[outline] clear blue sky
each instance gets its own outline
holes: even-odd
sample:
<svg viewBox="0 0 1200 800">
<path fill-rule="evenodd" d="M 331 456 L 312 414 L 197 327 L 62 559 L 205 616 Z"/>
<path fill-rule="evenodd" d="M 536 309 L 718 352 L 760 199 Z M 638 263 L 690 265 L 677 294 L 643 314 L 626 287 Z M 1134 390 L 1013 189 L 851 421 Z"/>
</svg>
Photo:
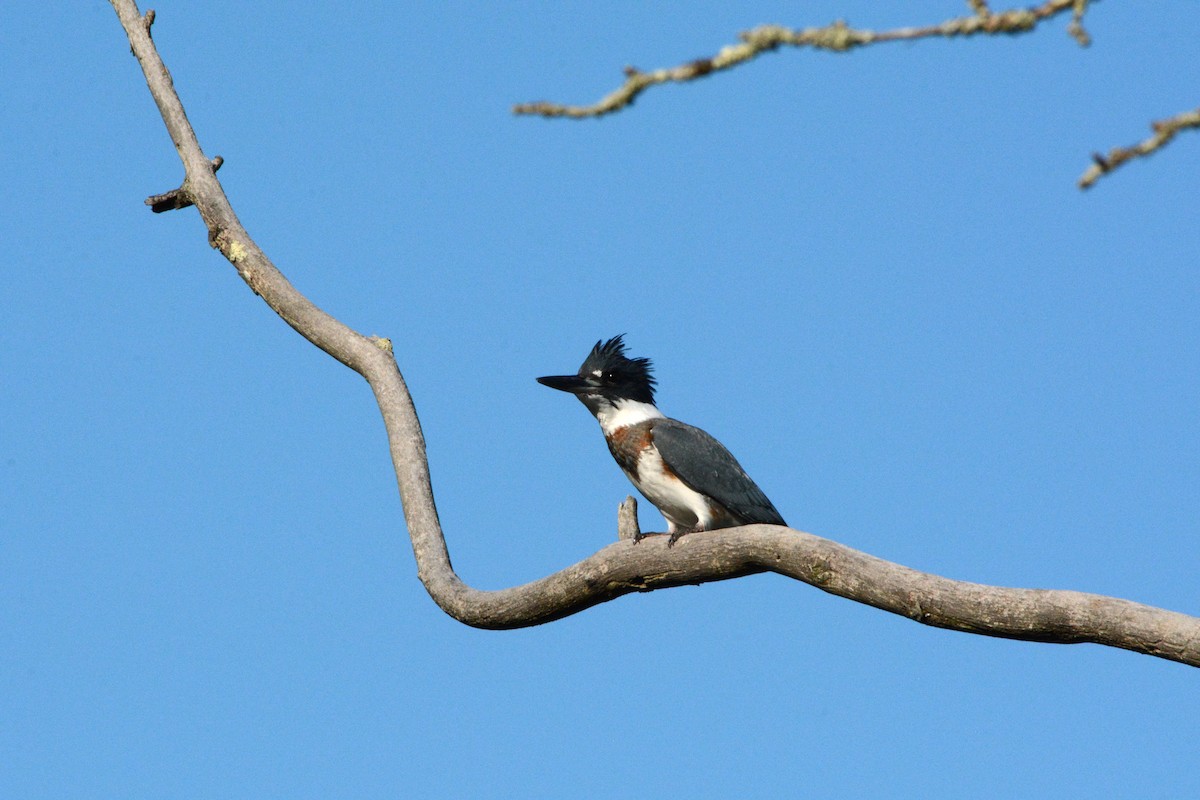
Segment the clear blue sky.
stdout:
<svg viewBox="0 0 1200 800">
<path fill-rule="evenodd" d="M 937 21 L 966 10 L 965 2 L 350 4 L 162 2 L 153 33 L 208 153 L 227 159 L 220 175 L 246 227 L 304 293 L 359 331 L 391 337 L 422 416 L 441 516 L 456 569 L 478 588 L 510 587 L 567 566 L 614 540 L 616 505 L 630 491 L 584 407 L 533 378 L 575 369 L 595 340 L 625 331 L 632 351 L 656 359 L 664 411 L 712 431 L 734 451 L 792 525 L 922 570 L 993 584 L 1090 590 L 1197 614 L 1200 358 L 1200 136 L 1193 134 L 1083 194 L 1073 186 L 1092 152 L 1141 139 L 1149 121 L 1200 105 L 1195 3 L 1102 2 L 1086 18 L 1096 44 L 1081 50 L 1058 21 L 1029 37 L 887 46 L 842 56 L 789 50 L 704 82 L 649 91 L 629 113 L 586 123 L 512 118 L 510 104 L 535 98 L 590 103 L 616 86 L 625 63 L 648 69 L 711 54 L 753 24 L 888 26 Z M 933 630 L 772 575 L 624 598 L 554 624 L 514 633 L 469 630 L 438 611 L 417 579 L 378 415 L 364 381 L 299 338 L 264 306 L 208 244 L 195 211 L 150 215 L 141 200 L 179 184 L 182 170 L 110 6 L 94 1 L 13 7 L 0 25 L 0 237 L 5 250 L 0 334 L 0 798 L 974 797 L 1197 797 L 1200 789 L 1200 672 L 1180 665 L 1101 647 L 1019 643 Z M 643 503 L 642 526 L 661 531 L 661 517 Z"/>
</svg>

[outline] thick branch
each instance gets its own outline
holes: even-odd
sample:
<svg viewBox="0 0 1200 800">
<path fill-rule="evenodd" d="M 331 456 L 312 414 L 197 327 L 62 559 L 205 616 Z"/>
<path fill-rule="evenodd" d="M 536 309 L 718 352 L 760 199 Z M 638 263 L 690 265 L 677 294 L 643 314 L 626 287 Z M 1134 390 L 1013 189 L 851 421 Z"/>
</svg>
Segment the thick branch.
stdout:
<svg viewBox="0 0 1200 800">
<path fill-rule="evenodd" d="M 481 628 L 512 628 L 543 624 L 628 593 L 733 578 L 770 570 L 828 591 L 933 626 L 1003 637 L 1061 643 L 1094 642 L 1200 666 L 1200 619 L 1127 601 L 1076 592 L 1000 588 L 950 580 L 884 561 L 825 539 L 779 527 L 760 525 L 685 536 L 675 548 L 667 549 L 664 535 L 637 538 L 637 527 L 627 507 L 620 527 L 627 538 L 564 570 L 524 586 L 489 592 L 469 587 L 453 572 L 430 486 L 424 440 L 410 395 L 395 363 L 389 340 L 362 336 L 321 311 L 291 285 L 250 238 L 235 216 L 209 161 L 202 152 L 134 0 L 111 0 L 186 169 L 185 190 L 207 225 L 210 239 L 246 281 L 293 329 L 368 380 L 382 413 L 420 579 L 435 602 L 456 620 Z"/>
<path fill-rule="evenodd" d="M 947 38 L 981 35 L 1019 34 L 1031 31 L 1043 21 L 1068 11 L 1073 12 L 1069 32 L 1084 46 L 1090 42 L 1080 22 L 1089 0 L 1050 0 L 1038 7 L 991 12 L 983 2 L 970 3 L 976 13 L 951 19 L 936 25 L 877 31 L 850 28 L 840 20 L 826 27 L 797 30 L 775 25 L 764 25 L 739 35 L 740 43 L 723 47 L 715 56 L 699 59 L 674 67 L 645 72 L 629 66 L 624 69 L 626 79 L 623 85 L 591 106 L 577 106 L 541 101 L 519 104 L 513 107 L 513 114 L 576 118 L 600 117 L 620 110 L 632 104 L 643 91 L 658 84 L 686 82 L 745 64 L 764 54 L 785 46 L 845 52 L 866 45 L 940 37 Z"/>
</svg>

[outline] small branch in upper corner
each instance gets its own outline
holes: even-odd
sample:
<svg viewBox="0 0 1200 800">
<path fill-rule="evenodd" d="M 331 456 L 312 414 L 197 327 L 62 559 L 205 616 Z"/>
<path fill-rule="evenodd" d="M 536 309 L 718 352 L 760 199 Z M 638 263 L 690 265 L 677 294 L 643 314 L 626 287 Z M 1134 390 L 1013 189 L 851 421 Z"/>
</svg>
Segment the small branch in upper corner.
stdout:
<svg viewBox="0 0 1200 800">
<path fill-rule="evenodd" d="M 1094 185 L 1099 178 L 1111 172 L 1131 160 L 1150 155 L 1166 145 L 1182 130 L 1200 128 L 1200 108 L 1152 123 L 1153 135 L 1139 143 L 1126 147 L 1113 148 L 1107 154 L 1093 153 L 1093 163 L 1080 178 L 1078 183 L 1079 189 L 1087 189 Z"/>
<path fill-rule="evenodd" d="M 1067 30 L 1080 44 L 1086 46 L 1090 40 L 1082 26 L 1082 18 L 1092 0 L 1048 0 L 1035 8 L 992 11 L 985 0 L 967 0 L 973 12 L 967 16 L 953 18 L 936 25 L 876 31 L 850 28 L 840 19 L 827 27 L 794 29 L 776 25 L 765 25 L 739 34 L 740 43 L 725 46 L 714 56 L 695 60 L 673 67 L 644 72 L 630 67 L 625 68 L 625 83 L 592 105 L 578 106 L 542 101 L 518 104 L 513 107 L 513 114 L 549 117 L 586 118 L 604 116 L 630 106 L 643 91 L 657 84 L 687 82 L 749 62 L 762 54 L 786 46 L 845 52 L 864 45 L 940 37 L 948 38 L 978 35 L 1022 34 L 1031 31 L 1044 21 L 1066 11 L 1072 11 L 1072 20 Z"/>
<path fill-rule="evenodd" d="M 151 208 L 152 212 L 157 213 L 189 207 L 194 202 L 187 188 L 186 179 L 183 185 L 166 193 L 149 197 L 143 202 Z M 224 162 L 223 158 L 218 155 L 210 162 L 214 173 L 218 171 Z M 152 11 L 147 15 L 153 15 Z"/>
</svg>

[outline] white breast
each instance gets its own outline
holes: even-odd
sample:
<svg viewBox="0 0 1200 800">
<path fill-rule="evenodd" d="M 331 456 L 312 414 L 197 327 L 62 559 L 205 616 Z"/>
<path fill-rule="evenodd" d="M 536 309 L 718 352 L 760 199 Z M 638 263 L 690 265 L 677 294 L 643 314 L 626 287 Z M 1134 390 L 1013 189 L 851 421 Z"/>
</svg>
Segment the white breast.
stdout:
<svg viewBox="0 0 1200 800">
<path fill-rule="evenodd" d="M 663 462 L 655 447 L 644 451 L 638 463 L 638 476 L 636 480 L 627 472 L 626 474 L 642 494 L 656 506 L 668 522 L 669 532 L 673 533 L 677 530 L 710 529 L 714 520 L 709 502 L 705 497 L 665 471 Z"/>
</svg>

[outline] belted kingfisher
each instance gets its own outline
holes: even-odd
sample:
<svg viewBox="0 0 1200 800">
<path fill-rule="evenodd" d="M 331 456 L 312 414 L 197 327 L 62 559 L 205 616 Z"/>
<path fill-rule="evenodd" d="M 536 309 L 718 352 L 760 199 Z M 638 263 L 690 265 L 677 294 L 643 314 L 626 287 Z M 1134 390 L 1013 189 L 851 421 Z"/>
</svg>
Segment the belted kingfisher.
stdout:
<svg viewBox="0 0 1200 800">
<path fill-rule="evenodd" d="M 668 523 L 669 547 L 686 533 L 758 523 L 786 526 L 779 512 L 722 444 L 703 430 L 665 416 L 654 404 L 655 380 L 649 358 L 627 358 L 622 334 L 602 343 L 598 341 L 575 375 L 538 377 L 539 384 L 574 394 L 598 419 L 611 454 L 638 491 L 659 509 Z"/>
</svg>

